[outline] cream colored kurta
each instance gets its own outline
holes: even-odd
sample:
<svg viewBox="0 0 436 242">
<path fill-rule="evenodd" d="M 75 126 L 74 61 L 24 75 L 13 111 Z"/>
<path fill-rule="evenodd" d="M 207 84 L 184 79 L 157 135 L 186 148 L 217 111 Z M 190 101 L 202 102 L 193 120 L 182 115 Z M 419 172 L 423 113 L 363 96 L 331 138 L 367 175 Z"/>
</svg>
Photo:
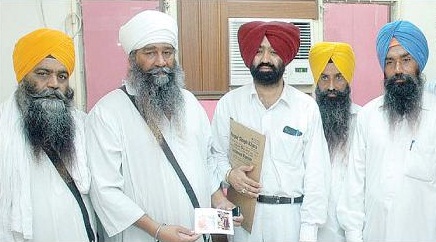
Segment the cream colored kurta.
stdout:
<svg viewBox="0 0 436 242">
<path fill-rule="evenodd" d="M 414 241 L 436 241 L 436 127 L 436 97 L 424 91 L 420 125 L 413 133 L 405 122 L 400 123 L 395 132 L 391 132 L 385 113 L 382 108 L 383 102 L 383 97 L 376 98 L 363 107 L 358 115 L 356 129 L 351 150 L 349 164 L 343 190 L 337 207 L 338 219 L 345 230 L 347 241 L 383 241 L 387 242 Z"/>
<path fill-rule="evenodd" d="M 182 226 L 194 230 L 194 209 L 184 188 L 173 168 L 148 127 L 125 93 L 121 90 L 117 89 L 102 98 L 89 113 L 86 124 L 88 151 L 90 166 L 93 177 L 91 191 L 92 202 L 106 232 L 106 241 L 142 242 L 147 241 L 153 242 L 155 238 L 132 224 L 145 214 L 157 222 Z M 183 132 L 178 132 L 173 122 L 166 120 L 161 130 L 181 167 L 191 184 L 202 207 L 210 207 L 211 197 L 212 192 L 217 190 L 220 182 L 209 175 L 208 159 L 210 150 L 210 127 L 208 118 L 203 108 L 192 94 L 183 89 L 183 93 L 186 103 L 185 118 Z"/>
<path fill-rule="evenodd" d="M 349 150 L 351 141 L 353 137 L 353 133 L 355 126 L 358 111 L 361 107 L 353 103 L 351 105 L 351 117 L 349 131 L 349 137 L 348 141 L 347 146 L 344 151 L 337 151 L 333 154 L 330 154 L 332 170 L 330 191 L 328 211 L 328 215 L 326 224 L 319 228 L 318 235 L 318 242 L 341 242 L 345 241 L 345 232 L 340 226 L 337 219 L 337 214 L 336 209 L 339 196 L 343 183 L 347 168 Z"/>
<path fill-rule="evenodd" d="M 13 95 L 9 100 L 2 104 L 0 111 L 0 168 L 1 177 L 0 198 L 0 241 L 4 242 L 17 241 L 43 242 L 52 241 L 88 242 L 88 238 L 79 205 L 48 157 L 44 154 L 41 160 L 37 161 L 32 159 L 30 147 L 25 140 L 21 122 L 21 118 Z M 95 230 L 95 218 L 88 195 L 90 184 L 90 176 L 87 165 L 84 136 L 84 120 L 85 114 L 73 109 L 73 115 L 76 127 L 76 135 L 75 144 L 77 160 L 70 172 L 78 188 L 87 207 L 91 224 Z"/>
<path fill-rule="evenodd" d="M 324 224 L 326 220 L 330 179 L 330 160 L 318 106 L 311 96 L 305 94 L 286 84 L 279 100 L 268 109 L 263 106 L 259 99 L 253 84 L 249 84 L 232 91 L 221 98 L 217 105 L 212 124 L 214 157 L 219 166 L 218 172 L 223 179 L 230 166 L 228 158 L 229 140 L 229 121 L 231 117 L 236 121 L 267 136 L 260 180 L 262 185 L 261 194 L 294 197 L 305 196 L 302 204 L 269 204 L 257 203 L 253 227 L 251 234 L 241 228 L 235 228 L 234 241 L 257 241 L 274 242 L 306 240 L 316 242 L 318 226 Z M 286 125 L 302 132 L 301 136 L 291 135 L 283 132 Z"/>
</svg>

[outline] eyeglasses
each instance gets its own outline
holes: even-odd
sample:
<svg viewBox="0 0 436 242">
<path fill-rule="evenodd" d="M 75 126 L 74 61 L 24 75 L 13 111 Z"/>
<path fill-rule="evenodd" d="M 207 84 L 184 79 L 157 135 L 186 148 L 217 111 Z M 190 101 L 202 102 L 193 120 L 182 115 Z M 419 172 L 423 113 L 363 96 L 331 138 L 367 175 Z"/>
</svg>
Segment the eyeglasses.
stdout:
<svg viewBox="0 0 436 242">
<path fill-rule="evenodd" d="M 161 55 L 165 61 L 166 61 L 174 57 L 176 51 L 174 50 L 176 49 L 167 49 L 163 50 L 151 49 L 140 49 L 139 52 L 140 53 L 144 55 L 148 60 L 152 61 L 156 59 L 159 55 Z"/>
</svg>

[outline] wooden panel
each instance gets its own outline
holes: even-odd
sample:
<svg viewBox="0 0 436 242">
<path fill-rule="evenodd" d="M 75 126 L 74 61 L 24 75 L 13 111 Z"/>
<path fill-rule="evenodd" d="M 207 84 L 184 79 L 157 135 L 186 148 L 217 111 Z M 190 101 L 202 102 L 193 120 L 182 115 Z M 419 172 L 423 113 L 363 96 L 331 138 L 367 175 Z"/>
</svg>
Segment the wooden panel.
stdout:
<svg viewBox="0 0 436 242">
<path fill-rule="evenodd" d="M 201 43 L 200 12 L 200 5 L 195 1 L 184 1 L 178 0 L 178 6 L 179 12 L 178 16 L 179 32 L 179 60 L 182 67 L 185 71 L 186 77 L 186 88 L 189 90 L 202 90 L 202 69 L 204 68 L 201 63 L 201 50 L 200 52 Z"/>
<path fill-rule="evenodd" d="M 225 65 L 222 60 L 222 55 L 225 51 L 221 49 L 220 29 L 224 27 L 219 20 L 220 19 L 219 4 L 219 0 L 210 0 L 206 1 L 201 1 L 201 38 L 202 46 L 201 44 L 202 58 L 203 74 L 202 78 L 203 82 L 203 87 L 202 91 L 216 91 L 225 90 L 226 86 L 226 83 L 222 81 L 224 77 L 222 69 L 223 65 Z"/>
<path fill-rule="evenodd" d="M 220 17 L 219 21 L 221 22 L 220 37 L 219 35 L 220 41 L 220 45 L 221 61 L 222 65 L 221 72 L 223 73 L 222 78 L 221 84 L 226 86 L 225 87 L 225 88 L 220 89 L 220 90 L 228 92 L 230 88 L 230 70 L 229 65 L 230 61 L 229 52 L 229 45 L 228 41 L 229 37 L 228 28 L 228 9 L 227 4 L 225 1 L 221 1 L 220 8 Z"/>
<path fill-rule="evenodd" d="M 228 17 L 259 17 L 282 18 L 290 18 L 313 19 L 318 19 L 318 7 L 316 1 L 267 1 L 269 3 L 265 3 L 266 1 L 246 1 L 241 0 L 237 1 L 227 1 Z"/>
</svg>

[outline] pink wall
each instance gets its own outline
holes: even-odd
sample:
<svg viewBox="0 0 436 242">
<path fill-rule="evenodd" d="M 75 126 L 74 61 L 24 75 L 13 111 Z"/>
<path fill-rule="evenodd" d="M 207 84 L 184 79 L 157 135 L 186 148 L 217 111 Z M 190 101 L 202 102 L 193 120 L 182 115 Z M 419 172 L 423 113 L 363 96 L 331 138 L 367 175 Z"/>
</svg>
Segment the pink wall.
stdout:
<svg viewBox="0 0 436 242">
<path fill-rule="evenodd" d="M 344 4 L 333 3 L 324 5 L 324 41 L 340 41 L 349 43 L 353 48 L 356 58 L 356 67 L 354 75 L 354 80 L 352 84 L 352 97 L 354 102 L 360 105 L 366 104 L 367 102 L 381 94 L 383 89 L 383 74 L 377 60 L 375 42 L 378 31 L 389 19 L 389 5 L 374 4 Z"/>
<path fill-rule="evenodd" d="M 146 9 L 158 9 L 159 1 L 137 1 L 131 0 L 117 1 L 109 0 L 103 1 L 83 0 L 82 5 L 83 16 L 85 68 L 87 95 L 87 110 L 89 111 L 100 98 L 108 92 L 120 86 L 127 70 L 127 57 L 118 42 L 118 33 L 119 27 L 135 14 Z M 389 6 L 376 4 L 344 4 L 332 3 L 324 5 L 324 41 L 344 41 L 352 45 L 356 55 L 356 67 L 352 89 L 352 97 L 355 102 L 362 105 L 382 93 L 382 73 L 377 60 L 375 49 L 375 41 L 376 35 L 381 26 L 389 20 Z M 201 102 L 211 120 L 217 100 L 202 100 Z"/>
<path fill-rule="evenodd" d="M 121 25 L 128 21 L 135 14 L 147 9 L 158 9 L 159 5 L 159 0 L 153 1 L 117 1 L 109 0 L 103 1 L 87 0 L 82 0 L 84 40 L 85 72 L 86 79 L 87 99 L 87 111 L 89 111 L 100 98 L 110 91 L 120 86 L 124 77 L 126 76 L 128 62 L 127 57 L 118 43 L 118 31 Z"/>
<path fill-rule="evenodd" d="M 210 121 L 212 121 L 212 119 L 216 105 L 217 105 L 218 100 L 200 100 L 200 102 L 204 109 L 205 109 Z"/>
</svg>

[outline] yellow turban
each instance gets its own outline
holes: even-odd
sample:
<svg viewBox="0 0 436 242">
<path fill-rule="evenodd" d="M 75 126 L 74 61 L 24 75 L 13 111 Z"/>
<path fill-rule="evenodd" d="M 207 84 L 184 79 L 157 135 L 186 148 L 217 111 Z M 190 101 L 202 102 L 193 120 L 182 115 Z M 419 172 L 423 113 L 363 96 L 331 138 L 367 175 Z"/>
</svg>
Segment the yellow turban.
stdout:
<svg viewBox="0 0 436 242">
<path fill-rule="evenodd" d="M 339 71 L 347 81 L 349 84 L 352 81 L 355 67 L 355 56 L 351 46 L 347 43 L 335 42 L 319 42 L 314 45 L 311 49 L 309 53 L 309 61 L 311 69 L 315 82 L 317 83 L 321 75 L 330 59 L 331 59 Z"/>
<path fill-rule="evenodd" d="M 13 63 L 17 81 L 21 82 L 24 77 L 39 63 L 45 58 L 51 56 L 55 58 L 65 66 L 69 74 L 73 73 L 75 62 L 75 53 L 73 39 L 61 31 L 43 28 L 34 31 L 24 36 L 16 43 L 13 54 Z"/>
</svg>

